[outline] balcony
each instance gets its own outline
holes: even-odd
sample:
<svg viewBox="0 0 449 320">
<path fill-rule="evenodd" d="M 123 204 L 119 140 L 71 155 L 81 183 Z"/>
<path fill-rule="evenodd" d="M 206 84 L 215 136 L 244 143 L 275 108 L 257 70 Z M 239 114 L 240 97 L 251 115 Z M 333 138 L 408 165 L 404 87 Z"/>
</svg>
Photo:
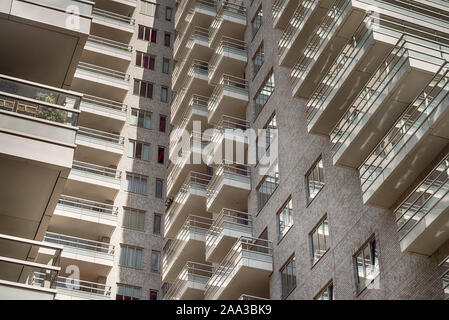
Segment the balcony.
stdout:
<svg viewBox="0 0 449 320">
<path fill-rule="evenodd" d="M 52 245 L 41 242 L 12 236 L 8 235 L 0 234 L 0 300 L 53 300 L 56 294 L 56 287 L 55 280 L 61 268 L 59 266 L 59 259 L 62 250 L 62 246 L 56 245 Z M 38 284 L 33 283 L 32 279 L 34 272 L 39 272 L 43 274 L 42 281 Z M 48 255 L 46 259 L 38 254 L 41 249 L 47 250 Z"/>
<path fill-rule="evenodd" d="M 51 228 L 59 230 L 64 233 L 74 231 L 86 238 L 95 237 L 100 235 L 103 237 L 110 237 L 117 225 L 118 208 L 112 205 L 64 195 L 61 195 L 56 206 L 50 225 Z"/>
<path fill-rule="evenodd" d="M 186 65 L 190 65 L 194 59 L 200 59 L 198 60 L 208 61 L 212 55 L 212 49 L 209 48 L 209 30 L 210 29 L 196 26 L 191 32 L 182 47 L 177 49 L 183 54 L 176 59 L 179 61 L 187 61 Z M 181 46 L 181 42 L 180 38 L 176 38 L 175 45 Z"/>
<path fill-rule="evenodd" d="M 119 135 L 84 127 L 80 127 L 76 139 L 77 147 L 75 151 L 75 158 L 85 162 L 90 162 L 94 161 L 106 165 L 117 165 L 123 154 L 124 148 L 124 137 Z"/>
<path fill-rule="evenodd" d="M 84 126 L 97 128 L 105 131 L 120 132 L 126 120 L 127 112 L 127 107 L 125 104 L 115 101 L 109 100 L 94 96 L 84 95 L 80 107 L 81 113 L 79 122 Z"/>
<path fill-rule="evenodd" d="M 184 182 L 180 190 L 174 199 L 170 207 L 167 209 L 165 217 L 165 232 L 164 237 L 173 238 L 178 232 L 186 220 L 188 215 L 193 212 L 196 216 L 203 215 L 208 215 L 206 212 L 206 192 L 207 186 L 212 176 L 206 174 L 195 172 L 190 172 Z"/>
<path fill-rule="evenodd" d="M 113 200 L 120 189 L 121 183 L 121 172 L 115 169 L 114 169 L 80 161 L 73 161 L 73 166 L 65 186 L 65 192 L 68 194 L 81 197 L 81 198 L 92 199 L 99 202 L 105 202 Z"/>
<path fill-rule="evenodd" d="M 214 221 L 207 233 L 206 238 L 206 260 L 210 262 L 221 262 L 237 240 L 241 237 L 252 237 L 252 217 L 247 213 L 229 209 L 223 209 Z"/>
<path fill-rule="evenodd" d="M 368 204 L 390 208 L 416 179 L 421 172 L 430 165 L 432 160 L 438 155 L 449 142 L 448 120 L 449 102 L 448 92 L 449 90 L 448 65 L 446 62 L 417 98 L 413 101 L 363 162 L 359 169 L 363 198 L 364 202 Z"/>
<path fill-rule="evenodd" d="M 334 164 L 357 168 L 392 126 L 396 120 L 433 77 L 445 60 L 438 57 L 442 54 L 439 45 L 411 37 L 405 35 L 396 45 L 386 59 L 379 67 L 355 100 L 351 103 L 349 108 L 331 132 L 331 148 Z"/>
<path fill-rule="evenodd" d="M 123 15 L 127 16 L 131 16 L 132 14 L 135 10 L 137 6 L 137 0 L 96 0 L 95 3 L 95 8 L 105 9 L 105 10 Z"/>
<path fill-rule="evenodd" d="M 66 88 L 70 86 L 75 70 L 80 58 L 90 30 L 94 3 L 89 1 L 73 0 L 60 1 L 38 0 L 31 1 L 19 0 L 1 1 L 0 14 L 2 18 L 0 22 L 0 42 L 4 49 L 0 54 L 0 69 L 3 73 L 25 79 L 61 88 Z M 66 9 L 75 6 L 79 11 L 79 15 Z M 76 25 L 69 22 L 77 20 Z"/>
<path fill-rule="evenodd" d="M 177 1 L 178 3 L 178 7 L 175 14 L 174 22 L 174 26 L 176 30 L 181 30 L 184 25 L 185 21 L 185 18 L 191 7 L 196 1 L 197 0 L 185 0 L 183 1 Z"/>
<path fill-rule="evenodd" d="M 234 164 L 230 165 L 226 164 L 222 164 L 217 169 L 207 188 L 207 194 L 206 199 L 207 211 L 212 212 L 219 212 L 225 208 L 230 208 L 236 210 L 246 211 L 247 209 L 248 196 L 251 190 L 250 167 L 242 164 Z"/>
<path fill-rule="evenodd" d="M 212 48 L 216 48 L 221 40 L 224 36 L 232 38 L 237 39 L 241 38 L 244 33 L 247 23 L 246 14 L 246 8 L 244 4 L 238 5 L 240 4 L 226 2 L 222 1 L 217 11 L 215 18 L 210 27 L 209 38 L 209 46 Z"/>
<path fill-rule="evenodd" d="M 175 30 L 182 30 L 186 28 L 187 24 L 204 25 L 210 25 L 215 16 L 216 12 L 216 0 L 184 0 L 186 1 L 181 1 L 175 15 Z"/>
<path fill-rule="evenodd" d="M 132 53 L 133 49 L 130 45 L 105 38 L 100 37 L 93 35 L 89 35 L 82 56 L 82 61 L 93 65 L 97 65 L 108 68 L 115 69 L 125 73 L 132 59 Z"/>
<path fill-rule="evenodd" d="M 284 31 L 279 41 L 278 45 L 279 65 L 287 67 L 292 67 L 298 57 L 298 53 L 302 52 L 310 36 L 314 31 L 315 27 L 320 24 L 321 19 L 326 16 L 328 11 L 334 3 L 334 0 L 306 0 L 302 1 L 296 2 L 297 8 L 291 8 L 293 14 Z"/>
<path fill-rule="evenodd" d="M 70 265 L 77 265 L 83 272 L 83 277 L 91 278 L 101 276 L 106 276 L 110 270 L 113 264 L 114 253 L 115 247 L 107 243 L 66 235 L 59 234 L 51 232 L 46 232 L 44 239 L 44 242 L 61 245 L 64 247 L 61 257 L 61 269 L 66 271 L 66 267 Z M 47 256 L 48 252 L 44 249 L 39 250 L 39 255 Z"/>
<path fill-rule="evenodd" d="M 215 52 L 209 63 L 209 83 L 214 84 L 218 82 L 225 74 L 237 77 L 244 77 L 246 64 L 247 64 L 247 49 L 244 41 L 223 36 L 215 49 Z"/>
<path fill-rule="evenodd" d="M 80 62 L 77 68 L 72 85 L 75 90 L 91 95 L 97 95 L 103 98 L 106 98 L 118 101 L 122 101 L 128 92 L 130 79 L 129 75 L 122 72 L 90 64 L 84 62 Z"/>
<path fill-rule="evenodd" d="M 446 269 L 445 273 L 444 273 L 441 278 L 442 280 L 442 285 L 443 289 L 444 297 L 445 300 L 449 300 L 449 257 L 448 257 L 439 265 L 443 267 Z"/>
<path fill-rule="evenodd" d="M 106 38 L 110 38 L 115 41 L 123 43 L 129 43 L 134 32 L 135 26 L 135 20 L 128 16 L 115 13 L 105 10 L 97 8 L 93 8 L 93 16 L 91 29 L 90 33 L 100 37 Z"/>
<path fill-rule="evenodd" d="M 204 262 L 206 234 L 211 225 L 212 221 L 209 217 L 189 215 L 184 224 L 176 236 L 175 239 L 168 250 L 163 257 L 162 266 L 162 282 L 174 282 L 177 276 L 182 270 L 183 266 L 190 260 Z"/>
<path fill-rule="evenodd" d="M 393 211 L 396 218 L 401 249 L 404 252 L 410 252 L 430 256 L 445 242 L 449 239 L 449 173 L 449 157 L 447 153 L 443 160 L 438 164 L 434 168 L 418 185 L 415 189 L 411 191 L 403 202 Z"/>
<path fill-rule="evenodd" d="M 11 77 L 0 75 L 0 126 L 3 130 L 0 134 L 0 174 L 3 184 L 0 200 L 0 232 L 11 233 L 21 237 L 30 238 L 43 235 L 72 166 L 80 105 L 82 95 L 77 93 L 47 86 Z M 16 223 L 19 218 L 22 223 Z"/>
<path fill-rule="evenodd" d="M 357 29 L 352 38 L 343 48 L 322 80 L 309 99 L 306 104 L 306 110 L 308 127 L 308 131 L 315 134 L 328 135 L 347 109 L 350 102 L 354 100 L 356 96 L 365 85 L 385 57 L 391 52 L 391 48 L 397 43 L 402 33 L 388 27 L 390 23 L 389 20 L 385 20 L 378 17 L 367 16 Z"/>
<path fill-rule="evenodd" d="M 209 265 L 188 261 L 167 293 L 164 297 L 164 300 L 202 300 L 204 297 L 204 293 L 206 284 L 211 277 L 213 268 Z"/>
<path fill-rule="evenodd" d="M 205 299 L 210 300 L 235 300 L 239 298 L 243 292 L 247 295 L 262 297 L 269 297 L 269 278 L 273 270 L 272 242 L 266 240 L 253 238 L 241 237 L 234 245 L 210 279 L 206 286 Z"/>
<path fill-rule="evenodd" d="M 282 29 L 286 28 L 292 16 L 295 11 L 295 6 L 297 5 L 297 1 L 287 0 L 274 0 L 272 7 L 272 13 L 273 25 L 275 29 Z"/>
<path fill-rule="evenodd" d="M 208 118 L 208 123 L 218 123 L 225 115 L 242 119 L 246 118 L 246 108 L 249 102 L 249 96 L 247 80 L 225 74 L 221 78 L 219 82 L 215 87 L 208 104 L 208 109 L 209 113 Z"/>
</svg>

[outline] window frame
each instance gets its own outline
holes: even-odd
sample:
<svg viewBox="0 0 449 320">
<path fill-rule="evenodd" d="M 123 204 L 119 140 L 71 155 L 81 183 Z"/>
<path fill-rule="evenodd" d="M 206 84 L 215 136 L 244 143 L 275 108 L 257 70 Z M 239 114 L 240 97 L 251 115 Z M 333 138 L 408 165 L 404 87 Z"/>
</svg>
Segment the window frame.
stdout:
<svg viewBox="0 0 449 320">
<path fill-rule="evenodd" d="M 310 245 L 310 252 L 311 258 L 312 268 L 321 260 L 330 249 L 330 229 L 328 217 L 327 212 L 313 228 L 309 233 Z M 325 246 L 326 250 L 324 250 L 320 257 L 316 259 L 315 256 L 314 235 L 325 222 L 326 222 L 328 235 L 324 238 L 325 242 Z M 321 249 L 321 246 L 318 246 L 318 249 Z M 319 242 L 319 237 L 318 240 Z"/>
<path fill-rule="evenodd" d="M 286 261 L 281 267 L 279 270 L 281 279 L 280 284 L 281 282 L 281 299 L 284 300 L 290 296 L 295 290 L 297 287 L 297 279 L 296 264 L 296 260 L 295 253 L 293 253 Z M 287 287 L 284 287 L 284 277 L 283 273 L 289 266 L 291 262 L 293 262 L 292 271 L 292 275 L 289 275 L 288 270 L 286 275 L 287 277 Z M 288 277 L 293 277 L 294 281 L 293 286 L 289 287 L 288 286 Z"/>
<path fill-rule="evenodd" d="M 141 247 L 125 244 L 120 244 L 119 266 L 121 267 L 130 268 L 138 270 L 142 270 L 143 268 L 144 253 L 144 249 Z M 130 262 L 128 261 L 129 257 L 128 249 L 129 250 L 134 250 L 134 255 L 133 260 L 135 261 Z M 125 264 L 123 264 L 122 258 L 124 253 L 124 249 L 125 251 Z M 137 258 L 137 253 L 140 252 L 140 262 Z"/>
<path fill-rule="evenodd" d="M 307 207 L 312 203 L 314 199 L 316 199 L 326 184 L 325 179 L 324 161 L 322 155 L 320 154 L 317 159 L 313 162 L 312 166 L 309 168 L 305 174 L 305 181 L 306 189 L 305 187 L 306 193 L 306 207 Z M 322 185 L 319 189 L 314 195 L 313 197 L 310 196 L 310 192 L 309 177 L 313 172 L 317 166 L 321 161 L 322 163 Z M 318 180 L 313 180 L 316 181 Z"/>
<path fill-rule="evenodd" d="M 122 227 L 125 229 L 144 232 L 145 230 L 146 211 L 138 209 L 136 209 L 128 207 L 123 207 Z M 142 225 L 140 228 L 138 225 L 138 221 L 135 225 L 137 226 L 132 226 L 125 223 L 127 213 L 128 214 L 135 214 L 142 215 L 143 217 L 142 221 Z"/>
</svg>

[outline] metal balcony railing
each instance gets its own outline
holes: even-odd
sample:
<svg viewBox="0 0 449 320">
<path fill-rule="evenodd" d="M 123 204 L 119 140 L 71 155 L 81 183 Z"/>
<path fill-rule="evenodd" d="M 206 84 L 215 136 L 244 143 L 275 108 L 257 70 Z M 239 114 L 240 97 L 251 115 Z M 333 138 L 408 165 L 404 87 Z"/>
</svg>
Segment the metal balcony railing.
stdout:
<svg viewBox="0 0 449 320">
<path fill-rule="evenodd" d="M 135 24 L 135 20 L 133 18 L 122 15 L 108 11 L 96 8 L 94 8 L 93 11 L 93 16 L 94 20 L 97 19 L 102 21 L 111 23 L 132 28 Z"/>
<path fill-rule="evenodd" d="M 83 162 L 77 161 L 73 161 L 72 170 L 71 172 L 78 175 L 91 177 L 95 179 L 104 180 L 102 181 L 112 182 L 120 184 L 121 180 L 121 172 L 117 170 L 101 166 Z"/>
<path fill-rule="evenodd" d="M 407 197 L 394 211 L 400 239 L 401 239 L 424 217 L 428 214 L 431 210 L 449 191 L 449 154 L 423 179 L 423 180 Z"/>
<path fill-rule="evenodd" d="M 446 270 L 442 276 L 441 276 L 443 292 L 444 294 L 444 298 L 445 300 L 449 300 L 449 257 L 445 258 L 440 264 L 440 267 L 442 267 L 446 269 Z"/>
<path fill-rule="evenodd" d="M 209 63 L 209 68 L 211 73 L 213 73 L 217 67 L 219 60 L 225 55 L 233 54 L 242 56 L 246 61 L 247 55 L 247 48 L 245 42 L 241 40 L 225 36 L 222 36 L 220 41 L 215 49 L 215 52 Z M 244 71 L 242 67 L 242 74 Z"/>
<path fill-rule="evenodd" d="M 216 16 L 210 27 L 209 34 L 209 39 L 212 40 L 214 39 L 223 21 L 224 15 L 228 15 L 238 19 L 240 19 L 246 23 L 246 14 L 247 14 L 245 5 L 242 0 L 241 4 L 228 2 L 229 1 L 221 1 L 217 10 Z"/>
<path fill-rule="evenodd" d="M 189 50 L 193 47 L 193 43 L 197 40 L 202 40 L 206 42 L 208 42 L 208 40 L 209 30 L 206 28 L 195 26 L 189 35 L 189 40 L 188 38 L 187 43 L 185 47 Z M 173 48 L 174 47 L 173 51 L 175 54 L 179 51 L 181 43 L 184 41 L 184 37 L 188 36 L 186 33 L 182 34 L 178 32 L 178 35 L 174 42 Z"/>
<path fill-rule="evenodd" d="M 233 275 L 235 270 L 243 259 L 249 259 L 273 264 L 273 258 L 272 256 L 273 250 L 272 242 L 267 240 L 247 237 L 241 237 L 234 245 L 207 283 L 206 288 L 205 296 L 209 299 L 213 298 L 217 291 L 227 286 L 231 279 L 231 275 Z"/>
<path fill-rule="evenodd" d="M 428 85 L 403 113 L 389 131 L 373 150 L 360 167 L 359 171 L 362 189 L 364 193 L 385 169 L 411 138 L 415 137 L 415 134 L 446 98 L 449 94 L 449 70 L 448 72 L 449 63 L 445 63 Z"/>
<path fill-rule="evenodd" d="M 125 104 L 118 102 L 102 98 L 89 95 L 84 95 L 81 105 L 85 107 L 90 108 L 108 113 L 120 115 L 125 115 L 126 117 L 127 107 Z"/>
<path fill-rule="evenodd" d="M 77 138 L 81 140 L 87 141 L 115 147 L 117 148 L 123 149 L 124 145 L 124 137 L 119 135 L 84 127 L 80 127 L 77 133 Z"/>
<path fill-rule="evenodd" d="M 129 82 L 130 78 L 129 74 L 118 71 L 111 69 L 90 64 L 84 62 L 80 62 L 77 67 L 77 70 L 87 73 L 93 76 L 103 80 L 107 80 L 116 82 L 118 81 Z"/>
<path fill-rule="evenodd" d="M 79 198 L 77 198 L 65 195 L 61 195 L 61 196 L 57 203 L 56 210 L 73 212 L 90 215 L 97 216 L 100 214 L 102 215 L 109 216 L 116 219 L 118 214 L 118 207 L 111 205 Z"/>
<path fill-rule="evenodd" d="M 70 14 L 88 17 L 91 17 L 94 4 L 92 1 L 76 0 L 55 1 L 41 0 L 34 0 L 29 2 L 39 4 L 45 7 L 49 8 L 53 8 L 59 11 L 65 12 L 66 14 Z M 78 11 L 77 13 L 66 10 L 71 6 L 76 6 Z"/>
<path fill-rule="evenodd" d="M 285 8 L 290 0 L 276 0 L 273 2 L 272 9 L 272 17 L 273 21 L 274 21 L 279 18 L 279 17 L 281 13 Z"/>
<path fill-rule="evenodd" d="M 78 251 L 89 253 L 99 253 L 113 256 L 114 254 L 115 247 L 108 243 L 91 240 L 76 237 L 48 232 L 45 233 L 44 240 L 46 242 L 62 245 L 65 247 L 76 249 Z"/>
<path fill-rule="evenodd" d="M 248 82 L 244 79 L 225 74 L 223 74 L 219 82 L 215 87 L 210 99 L 208 103 L 208 107 L 209 113 L 212 113 L 218 108 L 219 102 L 225 90 L 226 90 L 247 96 L 249 100 Z M 240 122 L 240 119 L 237 121 Z"/>
<path fill-rule="evenodd" d="M 131 56 L 132 51 L 133 47 L 130 45 L 109 39 L 93 35 L 89 35 L 86 45 L 91 45 L 98 48 L 103 49 L 110 51 L 128 55 Z"/>
<path fill-rule="evenodd" d="M 213 267 L 210 265 L 193 262 L 188 261 L 178 276 L 176 280 L 164 296 L 164 300 L 180 300 L 181 298 L 180 294 L 183 288 L 190 283 L 196 283 L 195 287 L 197 288 L 198 284 L 205 286 L 205 285 L 212 275 Z"/>
</svg>

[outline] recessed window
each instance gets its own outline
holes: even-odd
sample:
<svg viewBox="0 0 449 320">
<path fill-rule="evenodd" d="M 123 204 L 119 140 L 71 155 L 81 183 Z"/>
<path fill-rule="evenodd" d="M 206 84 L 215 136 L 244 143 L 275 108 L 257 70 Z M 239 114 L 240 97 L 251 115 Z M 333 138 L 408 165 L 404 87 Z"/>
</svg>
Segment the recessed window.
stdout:
<svg viewBox="0 0 449 320">
<path fill-rule="evenodd" d="M 283 238 L 293 225 L 293 216 L 292 199 L 290 198 L 285 205 L 279 212 L 277 215 L 278 231 L 278 238 L 279 240 Z"/>
<path fill-rule="evenodd" d="M 157 235 L 161 235 L 162 217 L 160 214 L 154 214 L 153 221 L 153 234 Z"/>
<path fill-rule="evenodd" d="M 144 231 L 145 217 L 145 211 L 134 209 L 128 208 L 124 208 L 123 215 L 123 220 L 122 224 L 124 228 L 126 228 L 140 231 Z"/>
<path fill-rule="evenodd" d="M 279 174 L 276 165 L 276 167 L 275 171 L 268 175 L 264 177 L 261 183 L 257 189 L 258 211 L 259 213 L 266 204 L 276 189 L 279 184 Z"/>
<path fill-rule="evenodd" d="M 158 157 L 157 162 L 160 164 L 164 164 L 165 148 L 163 147 L 158 147 Z"/>
<path fill-rule="evenodd" d="M 254 111 L 254 119 L 256 119 L 269 99 L 273 93 L 275 88 L 274 75 L 272 71 L 271 71 L 260 88 L 259 89 L 254 99 L 255 110 Z"/>
<path fill-rule="evenodd" d="M 306 186 L 308 203 L 309 203 L 315 198 L 319 191 L 323 188 L 324 184 L 323 161 L 321 157 L 320 157 L 306 175 Z"/>
<path fill-rule="evenodd" d="M 141 298 L 141 288 L 138 287 L 121 284 L 117 284 L 117 289 L 116 300 L 140 300 Z"/>
<path fill-rule="evenodd" d="M 138 30 L 138 39 L 139 39 L 152 42 L 152 43 L 156 43 L 157 41 L 157 30 L 147 26 L 139 25 Z"/>
<path fill-rule="evenodd" d="M 146 15 L 153 17 L 157 17 L 157 11 L 158 5 L 155 3 L 147 1 L 142 0 L 141 3 L 141 8 L 140 13 Z"/>
<path fill-rule="evenodd" d="M 358 294 L 363 290 L 376 278 L 379 273 L 379 265 L 378 256 L 375 239 L 373 238 L 366 243 L 354 256 L 354 262 L 356 270 L 356 283 Z"/>
<path fill-rule="evenodd" d="M 251 25 L 252 35 L 253 39 L 255 35 L 256 35 L 262 24 L 263 19 L 263 15 L 262 6 L 260 6 L 253 19 L 252 20 Z"/>
<path fill-rule="evenodd" d="M 173 10 L 171 7 L 166 7 L 165 13 L 165 17 L 166 21 L 170 21 L 172 20 Z"/>
<path fill-rule="evenodd" d="M 324 289 L 323 288 L 314 299 L 317 300 L 334 300 L 333 292 L 334 286 L 333 288 L 333 283 L 329 283 Z"/>
<path fill-rule="evenodd" d="M 129 140 L 128 147 L 128 156 L 132 158 L 142 160 L 149 161 L 150 159 L 150 144 L 145 143 L 131 140 Z"/>
<path fill-rule="evenodd" d="M 142 256 L 143 250 L 140 248 L 130 246 L 126 245 L 121 245 L 120 248 L 120 266 L 130 267 L 138 269 L 142 269 Z"/>
<path fill-rule="evenodd" d="M 163 198 L 163 181 L 164 180 L 156 178 L 156 187 L 155 194 L 156 198 Z"/>
<path fill-rule="evenodd" d="M 293 256 L 284 266 L 280 271 L 281 275 L 281 289 L 282 299 L 285 299 L 296 287 L 296 272 L 295 257 Z"/>
<path fill-rule="evenodd" d="M 163 86 L 161 88 L 161 102 L 163 102 L 167 103 L 168 101 L 168 88 Z"/>
<path fill-rule="evenodd" d="M 165 32 L 164 37 L 164 44 L 166 47 L 170 47 L 171 43 L 171 34 L 167 32 Z"/>
<path fill-rule="evenodd" d="M 126 178 L 126 184 L 125 189 L 126 191 L 144 195 L 147 195 L 147 177 L 145 176 L 140 175 L 132 173 L 127 173 Z"/>
<path fill-rule="evenodd" d="M 170 69 L 169 65 L 170 67 L 170 59 L 164 58 L 163 57 L 162 71 L 163 73 L 168 74 L 169 74 Z"/>
<path fill-rule="evenodd" d="M 160 252 L 158 251 L 154 251 L 153 249 L 151 256 L 151 272 L 158 273 L 160 272 Z"/>
<path fill-rule="evenodd" d="M 148 82 L 136 79 L 134 79 L 134 88 L 133 93 L 142 97 L 152 98 L 153 96 L 153 83 Z"/>
<path fill-rule="evenodd" d="M 165 132 L 166 130 L 166 116 L 162 116 L 161 114 L 159 124 L 159 131 L 161 132 Z"/>
<path fill-rule="evenodd" d="M 320 222 L 310 234 L 311 241 L 312 259 L 312 264 L 315 264 L 328 250 L 330 246 L 329 243 L 329 229 L 327 216 L 320 221 Z"/>
<path fill-rule="evenodd" d="M 277 129 L 278 129 L 277 125 L 276 116 L 274 113 L 268 122 L 264 127 L 264 130 L 262 135 L 258 137 L 257 136 L 257 141 L 256 156 L 257 164 L 264 156 L 268 156 L 268 151 L 277 133 Z"/>
<path fill-rule="evenodd" d="M 131 113 L 130 124 L 136 126 L 143 128 L 150 129 L 151 127 L 151 112 L 146 111 L 133 108 L 132 107 Z"/>
<path fill-rule="evenodd" d="M 137 51 L 136 54 L 136 66 L 142 67 L 146 69 L 153 70 L 155 69 L 155 56 L 145 53 Z"/>
<path fill-rule="evenodd" d="M 255 77 L 262 66 L 264 62 L 264 46 L 263 41 L 262 43 L 257 50 L 252 59 L 253 69 L 253 77 Z"/>
<path fill-rule="evenodd" d="M 156 290 L 150 290 L 149 300 L 152 301 L 153 301 L 157 300 L 158 296 L 158 291 Z"/>
</svg>

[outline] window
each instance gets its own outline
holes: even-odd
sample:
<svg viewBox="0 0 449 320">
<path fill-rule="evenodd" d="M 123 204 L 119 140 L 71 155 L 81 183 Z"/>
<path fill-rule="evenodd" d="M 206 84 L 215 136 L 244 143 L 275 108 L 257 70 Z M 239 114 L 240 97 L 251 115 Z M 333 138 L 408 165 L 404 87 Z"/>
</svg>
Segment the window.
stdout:
<svg viewBox="0 0 449 320">
<path fill-rule="evenodd" d="M 129 192 L 138 193 L 138 194 L 147 195 L 147 177 L 145 176 L 140 175 L 131 173 L 127 173 L 126 178 L 126 185 L 125 190 Z"/>
<path fill-rule="evenodd" d="M 161 89 L 161 101 L 164 102 L 168 102 L 168 88 L 162 86 Z"/>
<path fill-rule="evenodd" d="M 151 127 L 151 112 L 146 111 L 133 108 L 132 107 L 131 114 L 130 124 L 136 126 L 143 128 L 150 129 Z"/>
<path fill-rule="evenodd" d="M 262 181 L 262 182 L 257 189 L 258 211 L 259 212 L 261 211 L 272 195 L 279 184 L 279 174 L 276 166 L 276 168 L 275 172 L 271 173 L 271 174 L 264 177 Z"/>
<path fill-rule="evenodd" d="M 153 234 L 157 235 L 161 235 L 162 217 L 160 214 L 154 214 L 153 223 Z"/>
<path fill-rule="evenodd" d="M 143 97 L 152 98 L 153 96 L 153 83 L 148 82 L 136 79 L 134 79 L 134 90 L 133 92 L 135 95 L 139 95 Z"/>
<path fill-rule="evenodd" d="M 139 39 L 152 42 L 152 43 L 156 43 L 157 39 L 157 30 L 147 26 L 139 25 L 138 30 L 138 39 Z"/>
<path fill-rule="evenodd" d="M 295 257 L 293 256 L 284 266 L 280 271 L 281 275 L 281 289 L 282 299 L 285 299 L 296 287 L 296 274 Z"/>
<path fill-rule="evenodd" d="M 166 21 L 171 21 L 172 19 L 173 9 L 170 7 L 166 7 L 165 13 L 165 17 Z"/>
<path fill-rule="evenodd" d="M 155 3 L 144 1 L 142 0 L 141 3 L 141 8 L 140 13 L 146 15 L 153 17 L 156 17 L 157 15 L 157 4 Z"/>
<path fill-rule="evenodd" d="M 315 264 L 328 250 L 330 246 L 329 243 L 329 233 L 328 220 L 326 215 L 319 223 L 310 234 L 311 241 L 312 259 L 312 264 Z"/>
<path fill-rule="evenodd" d="M 163 180 L 157 178 L 156 181 L 156 189 L 155 194 L 156 198 L 163 198 Z"/>
<path fill-rule="evenodd" d="M 157 299 L 158 295 L 158 291 L 156 290 L 150 290 L 149 300 L 152 301 L 158 300 Z"/>
<path fill-rule="evenodd" d="M 265 80 L 261 87 L 258 91 L 255 97 L 254 96 L 255 110 L 254 119 L 256 119 L 265 105 L 269 98 L 270 98 L 274 91 L 275 86 L 274 79 L 274 75 L 272 71 L 271 71 L 267 78 Z"/>
<path fill-rule="evenodd" d="M 159 131 L 161 132 L 165 132 L 166 130 L 166 116 L 162 116 L 161 114 L 159 124 Z"/>
<path fill-rule="evenodd" d="M 283 238 L 293 225 L 293 214 L 292 203 L 292 199 L 290 198 L 282 209 L 277 215 L 278 227 L 278 238 L 279 240 Z"/>
<path fill-rule="evenodd" d="M 125 228 L 141 231 L 144 231 L 145 215 L 145 211 L 143 211 L 135 209 L 128 208 L 124 208 L 123 219 L 122 225 Z"/>
<path fill-rule="evenodd" d="M 164 297 L 170 288 L 172 284 L 170 283 L 164 283 L 161 288 L 162 292 L 162 297 Z"/>
<path fill-rule="evenodd" d="M 137 159 L 148 161 L 149 161 L 150 157 L 150 144 L 145 143 L 131 140 L 129 140 L 128 147 L 128 156 L 132 158 Z"/>
<path fill-rule="evenodd" d="M 151 272 L 158 273 L 160 272 L 160 252 L 158 251 L 154 251 L 153 249 L 151 256 Z"/>
<path fill-rule="evenodd" d="M 157 162 L 160 164 L 164 164 L 164 160 L 165 148 L 163 147 L 158 147 L 158 157 Z"/>
<path fill-rule="evenodd" d="M 267 153 L 273 141 L 275 136 L 276 136 L 278 127 L 277 126 L 276 116 L 274 113 L 268 122 L 264 127 L 265 131 L 264 131 L 262 136 L 258 137 L 257 136 L 257 141 L 256 156 L 257 164 L 265 155 L 269 155 Z"/>
<path fill-rule="evenodd" d="M 263 15 L 262 6 L 260 6 L 253 19 L 252 20 L 251 25 L 252 35 L 253 39 L 255 35 L 256 35 L 262 24 L 263 19 Z"/>
<path fill-rule="evenodd" d="M 264 62 L 264 46 L 263 41 L 262 43 L 257 50 L 252 59 L 253 69 L 253 77 L 255 77 L 262 66 Z"/>
<path fill-rule="evenodd" d="M 323 162 L 321 157 L 320 157 L 306 175 L 306 186 L 308 203 L 309 203 L 315 198 L 319 191 L 323 188 L 324 184 L 323 166 Z"/>
<path fill-rule="evenodd" d="M 164 58 L 163 57 L 162 71 L 163 73 L 168 74 L 169 74 L 170 69 L 169 64 L 170 66 L 170 59 Z"/>
<path fill-rule="evenodd" d="M 120 245 L 120 266 L 136 268 L 137 269 L 141 269 L 142 267 L 142 255 L 143 249 L 126 245 Z"/>
<path fill-rule="evenodd" d="M 137 51 L 136 54 L 136 66 L 142 67 L 146 69 L 153 70 L 155 69 L 155 56 L 145 53 Z"/>
<path fill-rule="evenodd" d="M 332 282 L 326 286 L 314 299 L 317 300 L 333 300 L 333 286 Z"/>
<path fill-rule="evenodd" d="M 356 270 L 356 280 L 357 292 L 359 293 L 367 287 L 377 276 L 379 272 L 379 266 L 378 257 L 375 238 L 373 238 L 366 243 L 354 256 L 354 262 Z"/>
<path fill-rule="evenodd" d="M 171 34 L 167 32 L 165 32 L 164 37 L 164 44 L 166 47 L 170 47 L 171 43 Z"/>
<path fill-rule="evenodd" d="M 116 300 L 140 300 L 141 296 L 141 288 L 127 285 L 119 284 L 117 284 L 117 289 Z"/>
</svg>

